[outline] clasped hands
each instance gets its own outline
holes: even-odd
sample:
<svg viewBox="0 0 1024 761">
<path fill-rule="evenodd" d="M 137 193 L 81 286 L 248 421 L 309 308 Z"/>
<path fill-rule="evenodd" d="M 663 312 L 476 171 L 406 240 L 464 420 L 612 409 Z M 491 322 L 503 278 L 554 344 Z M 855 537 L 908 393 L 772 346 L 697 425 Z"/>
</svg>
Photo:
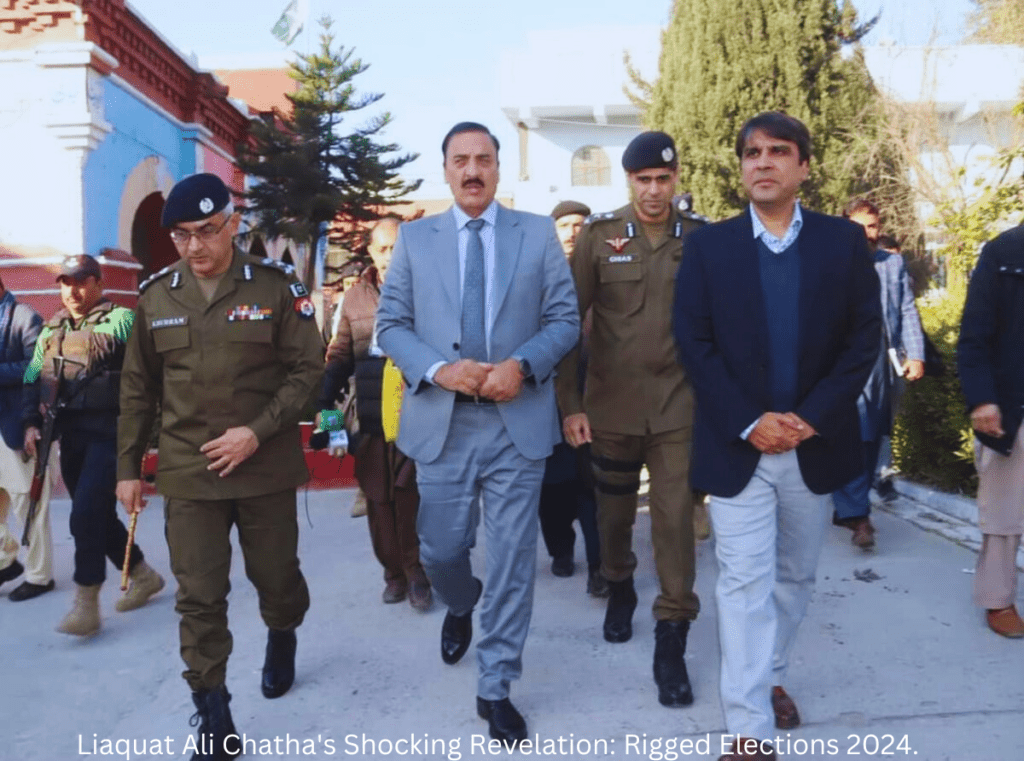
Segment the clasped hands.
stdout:
<svg viewBox="0 0 1024 761">
<path fill-rule="evenodd" d="M 497 402 L 509 401 L 515 398 L 522 389 L 524 379 L 518 363 L 515 359 L 510 358 L 495 364 L 466 359 L 443 365 L 434 375 L 435 384 L 448 390 L 485 398 Z"/>
<path fill-rule="evenodd" d="M 748 441 L 764 454 L 780 454 L 792 450 L 805 440 L 817 434 L 816 430 L 799 416 L 792 412 L 783 413 L 767 412 L 762 415 L 757 424 L 748 436 Z"/>
</svg>

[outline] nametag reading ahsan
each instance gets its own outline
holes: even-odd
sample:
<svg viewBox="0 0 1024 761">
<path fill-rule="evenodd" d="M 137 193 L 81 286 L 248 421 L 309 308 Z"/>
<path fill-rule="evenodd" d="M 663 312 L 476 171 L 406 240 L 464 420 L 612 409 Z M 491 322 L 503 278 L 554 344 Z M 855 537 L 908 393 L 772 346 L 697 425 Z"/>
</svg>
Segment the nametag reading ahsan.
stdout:
<svg viewBox="0 0 1024 761">
<path fill-rule="evenodd" d="M 163 328 L 185 326 L 188 322 L 188 316 L 176 316 L 174 317 L 170 317 L 155 319 L 151 321 L 151 329 L 153 330 Z"/>
</svg>

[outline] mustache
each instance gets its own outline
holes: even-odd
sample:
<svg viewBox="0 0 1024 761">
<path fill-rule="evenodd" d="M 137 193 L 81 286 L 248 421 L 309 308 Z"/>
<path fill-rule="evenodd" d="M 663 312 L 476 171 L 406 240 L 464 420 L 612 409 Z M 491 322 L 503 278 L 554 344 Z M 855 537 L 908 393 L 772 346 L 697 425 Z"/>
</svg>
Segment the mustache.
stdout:
<svg viewBox="0 0 1024 761">
<path fill-rule="evenodd" d="M 462 187 L 466 188 L 472 185 L 475 185 L 482 188 L 484 183 L 478 178 L 468 178 L 462 183 Z"/>
</svg>

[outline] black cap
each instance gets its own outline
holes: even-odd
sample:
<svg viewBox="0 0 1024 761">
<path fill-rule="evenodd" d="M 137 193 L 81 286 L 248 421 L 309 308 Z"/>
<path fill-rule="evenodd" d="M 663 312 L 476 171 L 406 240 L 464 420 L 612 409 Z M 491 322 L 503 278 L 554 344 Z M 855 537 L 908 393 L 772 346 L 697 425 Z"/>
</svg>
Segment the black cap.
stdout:
<svg viewBox="0 0 1024 761">
<path fill-rule="evenodd" d="M 590 208 L 581 202 L 566 200 L 557 204 L 552 211 L 550 216 L 556 220 L 566 215 L 578 214 L 586 217 L 590 216 L 591 212 Z"/>
<path fill-rule="evenodd" d="M 622 156 L 622 166 L 628 172 L 637 172 L 645 169 L 666 167 L 674 169 L 677 165 L 677 154 L 675 144 L 671 136 L 663 132 L 657 131 L 648 131 L 636 136 L 627 146 Z"/>
<path fill-rule="evenodd" d="M 183 178 L 172 188 L 167 198 L 163 209 L 161 221 L 163 227 L 168 228 L 182 222 L 191 222 L 201 220 L 211 216 L 224 209 L 230 203 L 230 193 L 224 182 L 218 176 L 208 173 L 200 173 Z"/>
<path fill-rule="evenodd" d="M 94 257 L 84 254 L 66 257 L 62 262 L 60 270 L 55 281 L 59 282 L 64 278 L 69 278 L 78 281 L 83 281 L 89 276 L 94 276 L 98 281 L 102 279 L 101 267 Z"/>
</svg>

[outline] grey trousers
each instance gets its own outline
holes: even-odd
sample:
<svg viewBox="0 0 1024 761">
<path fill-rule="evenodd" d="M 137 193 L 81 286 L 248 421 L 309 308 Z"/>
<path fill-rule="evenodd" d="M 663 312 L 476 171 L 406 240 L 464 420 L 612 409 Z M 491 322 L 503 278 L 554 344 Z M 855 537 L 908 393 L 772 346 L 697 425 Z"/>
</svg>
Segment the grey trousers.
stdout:
<svg viewBox="0 0 1024 761">
<path fill-rule="evenodd" d="M 770 698 L 771 687 L 784 682 L 793 643 L 811 597 L 830 510 L 830 496 L 812 494 L 802 479 L 795 449 L 783 454 L 762 455 L 752 478 L 743 491 L 731 498 L 712 497 L 708 508 L 715 536 L 719 574 L 716 589 L 721 657 L 720 694 L 728 733 L 765 740 L 775 736 Z"/>
<path fill-rule="evenodd" d="M 507 434 L 495 404 L 456 403 L 449 432 L 440 456 L 431 463 L 417 462 L 417 481 L 421 497 L 417 525 L 420 542 L 420 560 L 434 590 L 454 615 L 463 615 L 474 608 L 479 590 L 470 566 L 470 551 L 474 546 L 482 508 L 486 547 L 486 575 L 479 617 L 479 636 L 477 640 L 478 696 L 492 701 L 508 697 L 511 681 L 521 676 L 522 654 L 531 618 L 535 575 L 538 522 L 536 518 L 545 461 L 525 459 L 518 451 Z"/>
</svg>

